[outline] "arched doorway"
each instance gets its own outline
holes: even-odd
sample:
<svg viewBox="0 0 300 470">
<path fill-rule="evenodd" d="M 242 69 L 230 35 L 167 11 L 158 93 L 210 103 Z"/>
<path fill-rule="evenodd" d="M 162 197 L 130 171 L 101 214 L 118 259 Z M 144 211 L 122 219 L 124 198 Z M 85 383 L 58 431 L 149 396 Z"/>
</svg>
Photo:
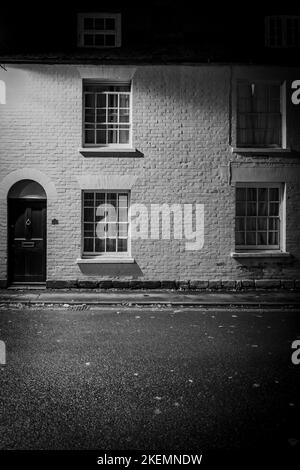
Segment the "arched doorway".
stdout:
<svg viewBox="0 0 300 470">
<path fill-rule="evenodd" d="M 34 180 L 24 179 L 14 184 L 10 189 L 7 197 L 8 201 L 8 279 L 10 284 L 29 284 L 44 283 L 46 280 L 46 194 L 42 186 Z"/>
</svg>

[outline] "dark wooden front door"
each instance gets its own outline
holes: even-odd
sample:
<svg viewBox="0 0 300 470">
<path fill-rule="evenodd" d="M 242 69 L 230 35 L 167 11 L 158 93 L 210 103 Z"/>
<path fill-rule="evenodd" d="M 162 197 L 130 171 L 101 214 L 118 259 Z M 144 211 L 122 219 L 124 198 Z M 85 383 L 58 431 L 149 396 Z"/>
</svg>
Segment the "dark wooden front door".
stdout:
<svg viewBox="0 0 300 470">
<path fill-rule="evenodd" d="M 26 283 L 45 282 L 46 278 L 46 200 L 14 199 L 8 199 L 8 275 L 10 283 Z"/>
</svg>

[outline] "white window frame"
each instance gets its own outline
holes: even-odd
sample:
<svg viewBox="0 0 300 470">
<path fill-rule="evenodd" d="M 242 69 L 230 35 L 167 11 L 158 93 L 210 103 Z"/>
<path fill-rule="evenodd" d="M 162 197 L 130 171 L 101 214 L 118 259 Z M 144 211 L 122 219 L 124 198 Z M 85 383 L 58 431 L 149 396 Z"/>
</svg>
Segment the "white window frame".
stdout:
<svg viewBox="0 0 300 470">
<path fill-rule="evenodd" d="M 283 149 L 287 149 L 287 138 L 286 115 L 286 81 L 278 80 L 263 80 L 261 79 L 241 77 L 236 79 L 235 84 L 235 91 L 233 94 L 233 115 L 235 124 L 233 128 L 233 142 L 235 142 L 234 150 L 241 148 L 251 150 L 251 149 L 269 151 Z M 278 85 L 280 88 L 280 102 L 281 124 L 281 146 L 272 146 L 262 145 L 258 146 L 254 144 L 245 146 L 245 145 L 238 142 L 238 86 L 239 82 L 247 82 L 250 84 L 257 84 Z"/>
<path fill-rule="evenodd" d="M 103 258 L 109 258 L 118 261 L 118 259 L 122 258 L 126 259 L 131 257 L 131 248 L 130 225 L 130 213 L 131 193 L 129 190 L 93 189 L 86 189 L 81 191 L 81 251 L 81 255 L 82 259 L 86 259 L 95 260 Z M 89 252 L 84 250 L 84 222 L 84 193 L 104 193 L 123 194 L 127 194 L 128 200 L 128 217 L 127 222 L 128 226 L 127 239 L 127 251 L 120 251 L 110 252 L 106 251 L 100 252 Z M 119 237 L 117 235 L 116 240 L 116 244 Z M 95 210 L 95 206 L 90 206 L 93 207 Z M 124 236 L 119 238 L 125 238 Z"/>
<path fill-rule="evenodd" d="M 288 35 L 287 33 L 288 29 L 287 23 L 288 25 L 288 20 L 297 20 L 299 23 L 299 30 L 300 28 L 300 15 L 273 15 L 265 17 L 265 43 L 266 47 L 275 48 L 290 48 L 296 47 L 294 48 L 300 47 L 300 39 L 298 44 L 288 44 Z M 277 37 L 276 44 L 271 44 L 270 29 L 270 22 L 278 19 L 281 23 L 281 38 Z"/>
<path fill-rule="evenodd" d="M 95 48 L 112 48 L 121 46 L 121 13 L 106 13 L 78 13 L 78 47 Z M 115 30 L 97 30 L 97 33 L 96 33 L 94 29 L 90 30 L 84 29 L 84 19 L 115 19 Z M 86 45 L 84 42 L 84 34 L 90 34 L 94 36 L 97 34 L 107 35 L 114 35 L 115 39 L 115 45 Z"/>
<path fill-rule="evenodd" d="M 279 189 L 279 242 L 278 246 L 270 245 L 236 245 L 236 230 L 235 233 L 235 249 L 237 252 L 266 251 L 285 251 L 285 241 L 286 237 L 285 232 L 285 222 L 286 218 L 285 209 L 285 193 L 286 191 L 285 184 L 281 183 L 256 183 L 251 182 L 247 183 L 236 183 L 235 188 L 235 228 L 236 226 L 236 217 L 244 217 L 236 215 L 236 192 L 237 188 L 275 188 Z M 265 216 L 268 218 L 270 216 Z"/>
<path fill-rule="evenodd" d="M 87 148 L 98 148 L 125 149 L 132 149 L 132 82 L 116 82 L 110 81 L 88 80 L 83 80 L 82 89 L 82 147 Z M 122 94 L 126 93 L 129 97 L 129 122 L 124 124 L 128 124 L 129 134 L 129 138 L 128 143 L 86 143 L 85 140 L 85 93 L 86 95 L 85 86 L 91 84 L 102 86 L 130 86 L 130 92 L 105 92 L 108 94 Z M 102 124 L 108 126 L 110 124 L 114 124 L 106 122 Z M 122 126 L 122 123 L 119 122 L 115 125 Z M 107 114 L 107 108 L 106 110 L 106 116 Z"/>
</svg>

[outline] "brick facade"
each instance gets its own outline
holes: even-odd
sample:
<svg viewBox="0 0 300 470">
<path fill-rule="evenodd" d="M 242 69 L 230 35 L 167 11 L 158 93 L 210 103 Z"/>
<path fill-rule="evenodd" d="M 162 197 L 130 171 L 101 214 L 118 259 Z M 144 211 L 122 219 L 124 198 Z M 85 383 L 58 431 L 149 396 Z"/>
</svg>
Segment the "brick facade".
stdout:
<svg viewBox="0 0 300 470">
<path fill-rule="evenodd" d="M 299 174 L 300 132 L 300 106 L 293 105 L 290 99 L 291 81 L 300 79 L 300 70 L 221 65 L 193 66 L 96 66 L 62 65 L 7 65 L 7 71 L 0 70 L 0 80 L 5 80 L 7 91 L 6 105 L 0 105 L 0 138 L 0 278 L 2 287 L 7 277 L 7 193 L 9 186 L 19 180 L 32 177 L 43 186 L 47 194 L 47 286 L 84 286 L 84 282 L 91 282 L 91 287 L 104 280 L 174 281 L 194 287 L 236 287 L 236 281 L 243 281 L 243 287 L 265 286 L 293 288 L 300 277 L 300 181 Z M 205 230 L 204 247 L 198 251 L 185 251 L 185 240 L 132 240 L 131 254 L 136 262 L 129 264 L 97 264 L 80 267 L 76 261 L 81 255 L 81 190 L 78 178 L 91 175 L 113 177 L 132 176 L 131 203 L 154 204 L 204 203 Z M 235 184 L 234 173 L 237 168 L 256 171 L 265 170 L 266 177 L 286 185 L 286 251 L 290 253 L 289 257 L 241 258 L 230 257 L 235 247 Z M 233 153 L 235 120 L 232 108 L 235 78 L 243 76 L 266 77 L 286 81 L 287 146 L 292 148 L 292 153 L 278 154 L 263 152 L 259 155 Z M 87 156 L 79 152 L 82 145 L 82 80 L 86 78 L 121 80 L 132 80 L 133 112 L 133 146 L 139 151 Z M 53 219 L 59 222 L 55 225 L 51 224 Z"/>
</svg>

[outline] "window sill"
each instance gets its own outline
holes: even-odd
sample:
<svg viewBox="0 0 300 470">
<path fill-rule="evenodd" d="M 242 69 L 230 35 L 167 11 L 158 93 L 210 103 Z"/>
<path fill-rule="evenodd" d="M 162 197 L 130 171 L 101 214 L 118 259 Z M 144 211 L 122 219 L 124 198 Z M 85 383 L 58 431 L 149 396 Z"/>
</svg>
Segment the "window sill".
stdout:
<svg viewBox="0 0 300 470">
<path fill-rule="evenodd" d="M 143 154 L 134 147 L 81 147 L 77 150 L 85 157 L 120 157 L 120 155 L 127 157 L 143 157 Z"/>
<path fill-rule="evenodd" d="M 291 253 L 274 250 L 262 250 L 258 251 L 247 251 L 243 252 L 239 251 L 231 252 L 230 256 L 233 258 L 283 258 L 287 258 L 291 256 L 290 254 Z"/>
<path fill-rule="evenodd" d="M 135 262 L 134 258 L 133 258 L 129 256 L 125 256 L 121 257 L 122 256 L 116 257 L 117 256 L 112 257 L 104 256 L 94 256 L 96 257 L 88 258 L 78 258 L 76 261 L 77 264 L 120 264 L 133 263 Z"/>
<path fill-rule="evenodd" d="M 277 154 L 284 154 L 291 153 L 291 149 L 289 148 L 280 148 L 264 147 L 260 148 L 248 147 L 231 147 L 231 152 L 233 153 L 248 154 L 258 154 L 262 155 Z"/>
<path fill-rule="evenodd" d="M 78 46 L 79 48 L 90 49 L 90 50 L 97 49 L 110 49 L 119 48 L 122 46 L 118 44 L 118 45 L 107 46 L 103 45 L 99 46 L 95 45 L 87 45 L 79 43 Z"/>
</svg>

